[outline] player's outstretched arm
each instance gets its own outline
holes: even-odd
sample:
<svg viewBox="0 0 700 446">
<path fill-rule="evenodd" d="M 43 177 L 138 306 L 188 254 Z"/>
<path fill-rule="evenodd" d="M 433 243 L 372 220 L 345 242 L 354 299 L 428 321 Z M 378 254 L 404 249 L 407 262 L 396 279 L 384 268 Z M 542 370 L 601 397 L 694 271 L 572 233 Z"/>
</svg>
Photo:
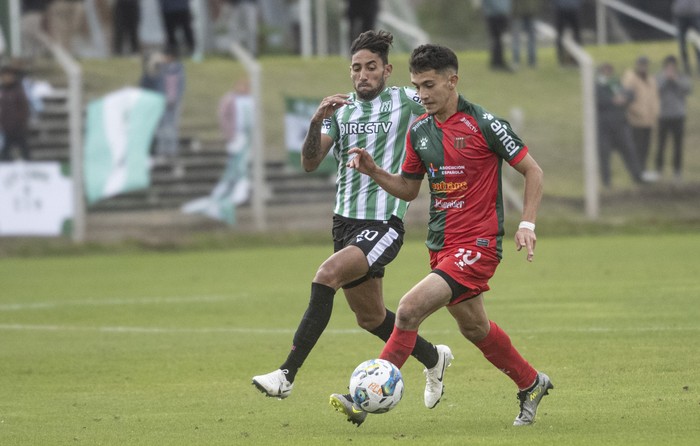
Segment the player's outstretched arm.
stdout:
<svg viewBox="0 0 700 446">
<path fill-rule="evenodd" d="M 331 117 L 336 110 L 342 106 L 350 103 L 346 94 L 336 94 L 323 99 L 315 113 L 312 117 L 308 131 L 302 146 L 301 157 L 301 162 L 302 166 L 307 173 L 316 170 L 328 153 L 333 144 L 333 140 L 328 135 L 322 134 L 321 130 L 323 125 L 323 120 Z"/>
<path fill-rule="evenodd" d="M 538 210 L 542 195 L 543 173 L 540 167 L 531 155 L 527 154 L 514 168 L 525 177 L 525 184 L 523 210 L 520 224 L 515 236 L 516 248 L 519 252 L 522 248 L 526 248 L 527 254 L 527 261 L 531 262 L 534 258 L 534 253 L 536 242 L 536 236 L 534 230 L 534 226 L 536 219 Z"/>
<path fill-rule="evenodd" d="M 371 155 L 364 148 L 351 148 L 348 153 L 355 156 L 348 161 L 347 166 L 369 176 L 381 187 L 390 194 L 398 198 L 406 201 L 410 201 L 416 198 L 420 189 L 421 180 L 414 180 L 408 179 L 398 174 L 392 174 L 378 166 Z"/>
</svg>

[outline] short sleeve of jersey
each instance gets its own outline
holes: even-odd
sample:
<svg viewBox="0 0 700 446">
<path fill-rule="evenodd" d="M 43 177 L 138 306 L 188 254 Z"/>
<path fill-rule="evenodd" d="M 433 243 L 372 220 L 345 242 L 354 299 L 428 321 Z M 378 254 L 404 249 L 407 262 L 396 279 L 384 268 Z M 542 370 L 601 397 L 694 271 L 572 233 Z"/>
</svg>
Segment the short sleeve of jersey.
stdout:
<svg viewBox="0 0 700 446">
<path fill-rule="evenodd" d="M 509 122 L 488 112 L 479 106 L 474 106 L 480 110 L 479 113 L 480 119 L 478 119 L 480 129 L 491 150 L 508 162 L 511 166 L 516 164 L 522 160 L 528 152 L 528 148 L 513 130 Z"/>
<path fill-rule="evenodd" d="M 411 137 L 413 133 L 410 129 L 406 136 L 406 155 L 402 165 L 401 176 L 411 179 L 422 179 L 427 171 L 422 160 L 418 155 L 413 145 Z M 415 123 L 424 119 L 431 119 L 426 115 L 424 115 L 415 121 L 411 128 L 416 124 Z"/>
<path fill-rule="evenodd" d="M 413 89 L 409 87 L 401 87 L 401 91 L 405 96 L 411 100 L 409 103 L 412 104 L 410 108 L 411 114 L 416 115 L 414 116 L 419 116 L 425 113 L 425 111 L 423 107 L 417 92 Z"/>
<path fill-rule="evenodd" d="M 330 136 L 333 141 L 337 142 L 340 136 L 339 127 L 336 115 L 337 111 L 329 118 L 324 119 L 322 123 L 321 133 Z"/>
</svg>

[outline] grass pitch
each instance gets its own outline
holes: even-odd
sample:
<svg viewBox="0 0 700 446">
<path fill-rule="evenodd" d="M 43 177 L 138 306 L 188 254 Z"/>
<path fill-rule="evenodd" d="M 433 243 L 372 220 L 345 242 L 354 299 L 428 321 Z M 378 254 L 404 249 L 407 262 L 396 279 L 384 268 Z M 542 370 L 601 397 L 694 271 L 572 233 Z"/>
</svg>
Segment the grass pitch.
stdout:
<svg viewBox="0 0 700 446">
<path fill-rule="evenodd" d="M 504 258 L 487 297 L 489 316 L 508 331 L 514 343 L 531 363 L 550 375 L 556 387 L 543 402 L 535 426 L 514 429 L 511 424 L 517 412 L 516 388 L 460 336 L 445 309 L 426 320 L 421 331 L 431 342 L 450 344 L 456 357 L 446 376 L 444 400 L 432 411 L 422 406 L 423 368 L 412 358 L 403 368 L 406 390 L 403 402 L 389 414 L 372 416 L 358 429 L 329 408 L 328 394 L 346 389 L 350 373 L 359 362 L 378 355 L 382 342 L 358 329 L 340 293 L 330 325 L 298 376 L 292 396 L 283 401 L 265 398 L 250 383 L 251 376 L 276 369 L 287 355 L 294 330 L 308 301 L 309 283 L 318 264 L 330 253 L 330 243 L 314 246 L 275 246 L 199 252 L 92 254 L 38 258 L 5 258 L 0 269 L 0 445 L 120 445 L 417 444 L 539 444 L 562 445 L 617 444 L 624 445 L 695 444 L 700 435 L 700 322 L 700 289 L 694 257 L 700 248 L 699 234 L 674 234 L 554 238 L 541 237 L 535 263 L 527 264 L 522 253 L 515 253 L 508 239 Z M 384 281 L 387 306 L 394 309 L 401 295 L 427 272 L 427 256 L 421 241 L 409 240 Z"/>
</svg>

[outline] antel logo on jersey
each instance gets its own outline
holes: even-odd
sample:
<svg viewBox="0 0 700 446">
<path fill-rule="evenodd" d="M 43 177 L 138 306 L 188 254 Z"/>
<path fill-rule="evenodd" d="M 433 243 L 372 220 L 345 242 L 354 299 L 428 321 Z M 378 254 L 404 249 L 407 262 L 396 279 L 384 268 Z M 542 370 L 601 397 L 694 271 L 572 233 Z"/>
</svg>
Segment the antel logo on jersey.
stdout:
<svg viewBox="0 0 700 446">
<path fill-rule="evenodd" d="M 339 126 L 341 135 L 354 134 L 374 134 L 382 132 L 384 133 L 388 133 L 392 126 L 392 122 L 350 122 L 348 123 L 341 123 Z"/>
<path fill-rule="evenodd" d="M 462 200 L 444 200 L 437 198 L 434 201 L 434 208 L 437 209 L 447 210 L 448 209 L 463 209 L 465 202 Z"/>
<path fill-rule="evenodd" d="M 467 190 L 468 186 L 467 181 L 461 182 L 455 182 L 441 181 L 443 182 L 434 183 L 430 184 L 431 190 L 434 192 L 450 192 L 463 191 Z"/>
<path fill-rule="evenodd" d="M 497 136 L 505 148 L 511 156 L 522 147 L 515 142 L 508 132 L 508 127 L 496 119 L 494 121 L 494 116 L 489 113 L 484 113 L 483 117 L 488 120 L 492 121 L 490 125 L 491 129 L 495 132 Z"/>
</svg>

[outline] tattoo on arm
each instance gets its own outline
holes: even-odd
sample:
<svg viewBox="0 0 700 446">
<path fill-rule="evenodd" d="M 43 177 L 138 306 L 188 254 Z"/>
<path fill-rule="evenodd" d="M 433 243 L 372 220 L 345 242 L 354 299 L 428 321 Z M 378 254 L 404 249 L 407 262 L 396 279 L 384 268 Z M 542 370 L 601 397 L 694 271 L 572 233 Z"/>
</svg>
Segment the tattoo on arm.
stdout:
<svg viewBox="0 0 700 446">
<path fill-rule="evenodd" d="M 317 158 L 320 154 L 321 148 L 321 127 L 322 123 L 316 123 L 312 122 L 310 126 L 302 147 L 302 154 L 305 159 L 313 159 Z"/>
</svg>

